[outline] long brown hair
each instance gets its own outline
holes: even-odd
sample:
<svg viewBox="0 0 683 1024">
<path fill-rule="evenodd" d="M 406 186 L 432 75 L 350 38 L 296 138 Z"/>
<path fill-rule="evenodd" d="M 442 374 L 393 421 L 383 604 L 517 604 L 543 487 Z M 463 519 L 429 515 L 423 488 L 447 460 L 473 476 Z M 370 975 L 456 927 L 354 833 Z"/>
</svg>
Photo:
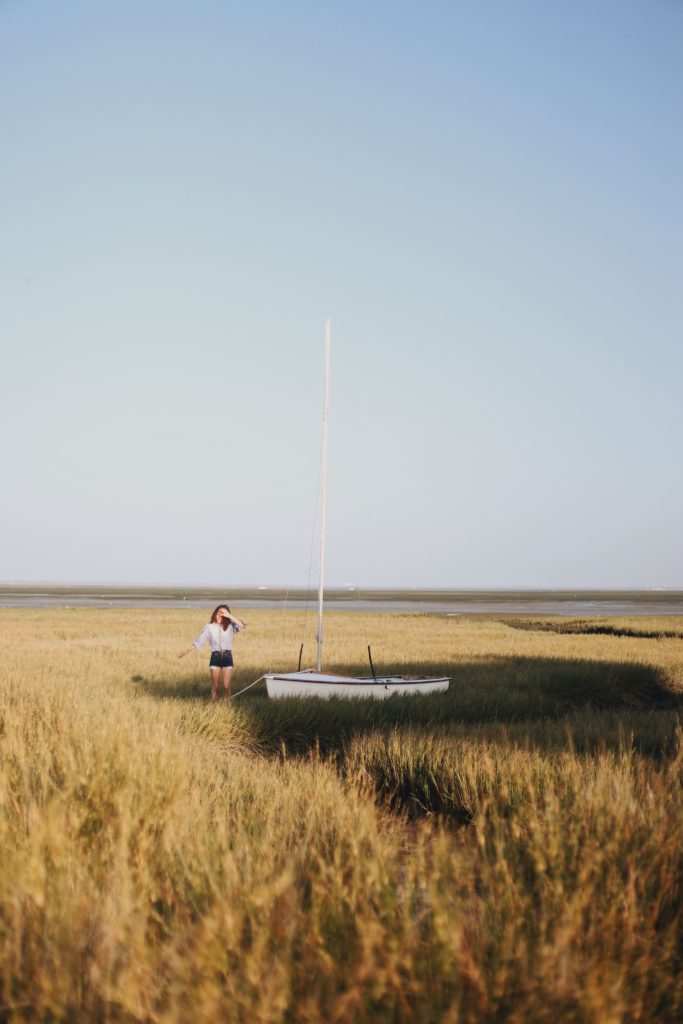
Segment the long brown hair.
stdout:
<svg viewBox="0 0 683 1024">
<path fill-rule="evenodd" d="M 210 623 L 217 623 L 217 615 L 220 610 L 225 609 L 230 613 L 230 608 L 226 603 L 222 603 L 217 606 L 214 610 L 211 616 Z M 230 624 L 230 622 L 223 619 L 221 626 L 226 631 Z"/>
</svg>

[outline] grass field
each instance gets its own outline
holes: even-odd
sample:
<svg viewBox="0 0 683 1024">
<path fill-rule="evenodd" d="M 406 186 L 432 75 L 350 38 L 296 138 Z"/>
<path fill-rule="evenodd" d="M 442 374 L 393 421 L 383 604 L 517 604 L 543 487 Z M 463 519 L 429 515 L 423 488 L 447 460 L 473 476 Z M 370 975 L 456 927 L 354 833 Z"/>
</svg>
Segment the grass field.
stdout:
<svg viewBox="0 0 683 1024">
<path fill-rule="evenodd" d="M 328 668 L 364 673 L 367 642 L 379 671 L 445 672 L 453 679 L 448 695 L 373 702 L 266 701 L 261 683 L 231 703 L 209 704 L 207 656 L 175 657 L 204 624 L 201 612 L 115 609 L 0 610 L 0 842 L 0 1021 L 273 1022 L 361 1021 L 666 1022 L 683 1019 L 683 750 L 680 721 L 683 699 L 683 618 L 552 620 L 330 614 L 326 620 Z M 270 668 L 295 668 L 300 640 L 315 630 L 311 615 L 255 611 L 236 643 L 236 691 Z M 314 659 L 309 641 L 303 664 Z"/>
</svg>

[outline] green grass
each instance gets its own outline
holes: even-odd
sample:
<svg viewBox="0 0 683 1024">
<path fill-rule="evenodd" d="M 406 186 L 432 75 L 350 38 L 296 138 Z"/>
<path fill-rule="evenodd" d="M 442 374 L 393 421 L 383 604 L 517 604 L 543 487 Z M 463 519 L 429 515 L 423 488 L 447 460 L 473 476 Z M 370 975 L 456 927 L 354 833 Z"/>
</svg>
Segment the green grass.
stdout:
<svg viewBox="0 0 683 1024">
<path fill-rule="evenodd" d="M 504 621 L 510 627 L 523 630 L 552 632 L 562 635 L 594 635 L 650 639 L 683 639 L 683 632 L 662 627 L 654 629 L 633 625 L 623 625 L 592 619 L 583 619 L 575 620 L 556 617 L 548 620 L 520 618 L 511 618 Z"/>
</svg>

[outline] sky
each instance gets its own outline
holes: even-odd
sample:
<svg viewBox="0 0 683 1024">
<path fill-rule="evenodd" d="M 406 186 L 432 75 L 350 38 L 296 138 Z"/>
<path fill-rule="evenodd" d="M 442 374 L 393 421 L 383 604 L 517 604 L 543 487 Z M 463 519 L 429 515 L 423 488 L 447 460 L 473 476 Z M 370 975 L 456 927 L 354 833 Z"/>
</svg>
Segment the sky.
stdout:
<svg viewBox="0 0 683 1024">
<path fill-rule="evenodd" d="M 0 470 L 4 493 L 0 539 L 0 580 L 307 586 L 316 582 L 325 317 L 332 318 L 326 577 L 330 584 L 405 587 L 683 587 L 682 352 L 683 304 L 683 3 L 670 0 L 343 2 L 113 2 L 0 0 Z"/>
</svg>

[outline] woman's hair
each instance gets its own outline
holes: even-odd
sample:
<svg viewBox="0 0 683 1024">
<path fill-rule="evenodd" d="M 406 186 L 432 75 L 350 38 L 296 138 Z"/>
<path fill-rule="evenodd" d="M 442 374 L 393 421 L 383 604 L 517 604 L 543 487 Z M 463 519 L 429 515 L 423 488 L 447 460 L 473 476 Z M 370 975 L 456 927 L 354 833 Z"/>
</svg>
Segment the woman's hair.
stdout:
<svg viewBox="0 0 683 1024">
<path fill-rule="evenodd" d="M 220 603 L 214 610 L 211 616 L 210 621 L 212 623 L 217 623 L 217 615 L 220 610 L 225 609 L 230 612 L 229 606 L 225 603 Z M 230 624 L 224 618 L 221 624 L 223 629 L 226 630 Z"/>
</svg>

